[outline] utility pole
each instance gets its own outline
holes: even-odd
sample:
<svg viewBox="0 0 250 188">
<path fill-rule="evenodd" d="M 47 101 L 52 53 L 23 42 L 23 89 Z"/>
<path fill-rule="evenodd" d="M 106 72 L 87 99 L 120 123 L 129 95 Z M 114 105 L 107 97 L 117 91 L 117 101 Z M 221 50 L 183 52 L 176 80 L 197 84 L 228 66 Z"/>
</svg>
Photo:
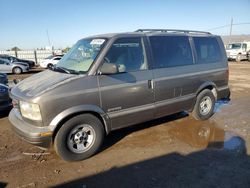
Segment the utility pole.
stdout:
<svg viewBox="0 0 250 188">
<path fill-rule="evenodd" d="M 230 38 L 232 34 L 233 19 L 233 18 L 231 18 L 230 31 Z"/>
<path fill-rule="evenodd" d="M 48 41 L 50 48 L 51 46 L 51 44 L 49 35 L 48 30 L 46 30 Z"/>
</svg>

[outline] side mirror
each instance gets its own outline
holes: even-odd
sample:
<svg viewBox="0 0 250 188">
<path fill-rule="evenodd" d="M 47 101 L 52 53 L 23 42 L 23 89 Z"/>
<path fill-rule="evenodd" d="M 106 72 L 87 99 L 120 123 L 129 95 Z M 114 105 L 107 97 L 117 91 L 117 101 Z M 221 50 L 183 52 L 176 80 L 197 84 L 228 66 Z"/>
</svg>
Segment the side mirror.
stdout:
<svg viewBox="0 0 250 188">
<path fill-rule="evenodd" d="M 107 75 L 111 74 L 115 74 L 118 73 L 118 69 L 117 65 L 110 63 L 104 63 L 101 68 L 100 70 L 100 74 Z"/>
</svg>

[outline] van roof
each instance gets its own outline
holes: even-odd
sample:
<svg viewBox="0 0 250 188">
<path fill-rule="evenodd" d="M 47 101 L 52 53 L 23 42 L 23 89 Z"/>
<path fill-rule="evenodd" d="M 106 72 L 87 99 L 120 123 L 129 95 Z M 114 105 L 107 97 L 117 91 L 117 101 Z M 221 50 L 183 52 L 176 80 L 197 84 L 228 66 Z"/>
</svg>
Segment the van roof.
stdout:
<svg viewBox="0 0 250 188">
<path fill-rule="evenodd" d="M 118 37 L 135 36 L 146 36 L 163 35 L 187 35 L 198 36 L 196 35 L 203 36 L 215 36 L 209 32 L 201 31 L 187 30 L 169 29 L 139 29 L 133 32 L 112 33 L 102 34 L 86 37 L 87 38 L 109 38 Z"/>
</svg>

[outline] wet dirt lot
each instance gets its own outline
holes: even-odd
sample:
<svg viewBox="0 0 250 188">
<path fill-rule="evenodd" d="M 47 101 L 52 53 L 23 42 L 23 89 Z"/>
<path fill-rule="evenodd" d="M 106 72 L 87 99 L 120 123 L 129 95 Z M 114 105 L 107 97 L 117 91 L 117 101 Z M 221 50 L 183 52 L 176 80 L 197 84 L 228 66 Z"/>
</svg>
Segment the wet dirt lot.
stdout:
<svg viewBox="0 0 250 188">
<path fill-rule="evenodd" d="M 250 63 L 245 62 L 239 63 L 230 62 L 230 87 L 232 92 L 231 99 L 229 103 L 220 102 L 216 104 L 216 113 L 210 120 L 204 121 L 197 121 L 185 113 L 181 113 L 113 132 L 107 138 L 101 151 L 96 155 L 91 158 L 84 161 L 71 163 L 65 162 L 58 157 L 53 150 L 43 151 L 19 139 L 9 128 L 9 122 L 6 114 L 1 113 L 0 122 L 0 187 L 83 187 L 198 187 L 250 187 L 250 91 Z M 8 78 L 12 79 L 16 76 L 12 75 Z M 30 76 L 28 74 L 21 77 Z"/>
</svg>

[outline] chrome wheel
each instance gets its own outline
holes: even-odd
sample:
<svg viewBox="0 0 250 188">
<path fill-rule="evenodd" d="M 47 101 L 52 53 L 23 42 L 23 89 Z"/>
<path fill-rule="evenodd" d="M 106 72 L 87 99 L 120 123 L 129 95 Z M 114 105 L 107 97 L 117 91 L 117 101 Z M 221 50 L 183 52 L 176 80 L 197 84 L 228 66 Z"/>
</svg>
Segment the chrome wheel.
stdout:
<svg viewBox="0 0 250 188">
<path fill-rule="evenodd" d="M 81 153 L 85 152 L 91 148 L 95 141 L 95 139 L 96 135 L 94 130 L 91 125 L 84 124 L 83 125 L 79 125 L 77 126 L 73 129 L 70 132 L 67 139 L 67 143 L 69 150 L 70 150 L 75 153 Z"/>
<path fill-rule="evenodd" d="M 205 115 L 207 115 L 210 111 L 212 107 L 212 101 L 210 97 L 208 96 L 204 96 L 206 97 L 203 97 L 201 101 L 199 107 L 200 105 L 200 114 Z"/>
<path fill-rule="evenodd" d="M 13 71 L 15 75 L 16 74 L 21 74 L 22 73 L 22 69 L 18 67 L 15 67 Z"/>
</svg>

